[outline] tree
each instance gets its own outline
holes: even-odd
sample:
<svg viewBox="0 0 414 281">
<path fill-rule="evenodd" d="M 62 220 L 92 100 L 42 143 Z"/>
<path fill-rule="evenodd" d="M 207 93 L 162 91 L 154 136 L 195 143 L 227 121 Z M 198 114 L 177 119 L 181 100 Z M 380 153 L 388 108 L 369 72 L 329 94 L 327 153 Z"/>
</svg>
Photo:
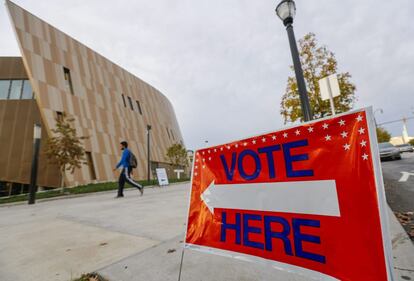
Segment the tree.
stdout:
<svg viewBox="0 0 414 281">
<path fill-rule="evenodd" d="M 317 41 L 314 33 L 309 33 L 299 40 L 299 52 L 304 76 L 307 86 L 307 91 L 312 112 L 315 119 L 321 118 L 331 114 L 329 99 L 324 101 L 321 98 L 319 86 L 319 80 L 329 75 L 337 73 L 337 62 L 333 52 L 329 51 L 326 46 L 317 46 Z M 302 112 L 296 78 L 292 77 L 288 77 L 286 91 L 282 98 L 280 112 L 284 119 L 285 124 L 288 122 L 293 122 L 297 120 L 304 120 Z M 356 101 L 355 94 L 356 86 L 350 81 L 351 75 L 347 72 L 337 74 L 341 94 L 334 99 L 335 109 L 337 113 L 345 112 L 351 109 Z M 290 67 L 293 71 L 293 66 Z"/>
<path fill-rule="evenodd" d="M 176 143 L 167 149 L 167 156 L 169 160 L 173 165 L 187 167 L 188 163 L 187 152 L 184 146 L 180 143 Z"/>
<path fill-rule="evenodd" d="M 385 129 L 381 127 L 377 127 L 376 130 L 377 135 L 377 139 L 379 143 L 384 142 L 389 142 L 391 138 L 391 134 Z"/>
<path fill-rule="evenodd" d="M 414 146 L 414 139 L 411 139 L 411 141 L 410 139 L 408 143 Z"/>
<path fill-rule="evenodd" d="M 46 155 L 51 161 L 53 163 L 57 164 L 60 170 L 61 176 L 61 180 L 60 187 L 64 188 L 64 172 L 69 171 L 73 174 L 76 168 L 80 168 L 82 164 L 85 164 L 85 151 L 82 145 L 81 141 L 88 138 L 84 136 L 78 137 L 75 129 L 72 125 L 74 118 L 69 118 L 63 113 L 60 118 L 56 118 L 56 128 L 51 130 L 55 136 L 50 137 L 47 142 L 46 151 Z"/>
</svg>

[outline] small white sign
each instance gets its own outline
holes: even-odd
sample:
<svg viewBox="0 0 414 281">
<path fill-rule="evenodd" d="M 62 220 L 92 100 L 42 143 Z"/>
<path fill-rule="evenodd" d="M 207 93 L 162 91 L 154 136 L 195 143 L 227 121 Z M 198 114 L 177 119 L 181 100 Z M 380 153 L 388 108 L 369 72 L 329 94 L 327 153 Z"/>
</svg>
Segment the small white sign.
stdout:
<svg viewBox="0 0 414 281">
<path fill-rule="evenodd" d="M 184 170 L 182 169 L 175 169 L 174 171 L 177 175 L 177 179 L 181 179 L 180 178 L 181 173 L 184 173 Z"/>
<path fill-rule="evenodd" d="M 333 98 L 340 95 L 340 90 L 338 81 L 337 76 L 336 74 L 332 74 L 319 80 L 319 84 L 321 96 L 322 100 L 327 100 L 331 98 L 332 97 Z"/>
<path fill-rule="evenodd" d="M 165 168 L 156 168 L 156 173 L 159 185 L 160 186 L 169 185 L 168 177 Z"/>
</svg>

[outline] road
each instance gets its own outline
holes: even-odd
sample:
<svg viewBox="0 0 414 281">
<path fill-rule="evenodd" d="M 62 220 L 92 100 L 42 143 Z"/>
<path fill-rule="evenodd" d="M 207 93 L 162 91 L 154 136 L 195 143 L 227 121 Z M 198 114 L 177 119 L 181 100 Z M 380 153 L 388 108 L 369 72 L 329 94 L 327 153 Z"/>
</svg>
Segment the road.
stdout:
<svg viewBox="0 0 414 281">
<path fill-rule="evenodd" d="M 414 153 L 402 153 L 402 160 L 386 161 L 382 161 L 382 168 L 386 192 L 387 200 L 391 208 L 394 212 L 414 212 Z M 408 179 L 405 175 L 404 174 L 408 175 Z"/>
</svg>

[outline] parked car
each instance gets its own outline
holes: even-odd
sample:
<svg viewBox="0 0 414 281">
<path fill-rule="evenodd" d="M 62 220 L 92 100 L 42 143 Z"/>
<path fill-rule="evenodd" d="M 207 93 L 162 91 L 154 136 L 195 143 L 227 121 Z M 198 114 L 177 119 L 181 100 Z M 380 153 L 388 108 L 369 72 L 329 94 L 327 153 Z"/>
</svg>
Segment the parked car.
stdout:
<svg viewBox="0 0 414 281">
<path fill-rule="evenodd" d="M 400 151 L 401 153 L 406 152 L 414 152 L 414 147 L 410 144 L 399 144 L 401 145 L 396 145 L 396 146 Z"/>
<path fill-rule="evenodd" d="M 382 142 L 384 143 L 379 143 L 380 159 L 382 160 L 389 159 L 393 160 L 397 159 L 401 159 L 401 154 L 399 149 L 390 143 L 388 142 Z"/>
</svg>

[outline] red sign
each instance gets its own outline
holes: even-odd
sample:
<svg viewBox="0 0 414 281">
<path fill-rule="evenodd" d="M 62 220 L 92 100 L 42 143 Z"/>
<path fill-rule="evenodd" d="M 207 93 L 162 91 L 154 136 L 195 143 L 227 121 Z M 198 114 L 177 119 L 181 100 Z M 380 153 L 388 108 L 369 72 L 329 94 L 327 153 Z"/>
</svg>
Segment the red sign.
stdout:
<svg viewBox="0 0 414 281">
<path fill-rule="evenodd" d="M 299 273 L 315 279 L 330 280 L 375 281 L 392 280 L 391 250 L 386 217 L 387 213 L 374 125 L 371 108 L 310 122 L 278 131 L 200 150 L 195 153 L 187 232 L 185 242 L 188 248 L 246 259 L 257 262 L 264 261 L 273 263 L 275 267 Z"/>
</svg>

